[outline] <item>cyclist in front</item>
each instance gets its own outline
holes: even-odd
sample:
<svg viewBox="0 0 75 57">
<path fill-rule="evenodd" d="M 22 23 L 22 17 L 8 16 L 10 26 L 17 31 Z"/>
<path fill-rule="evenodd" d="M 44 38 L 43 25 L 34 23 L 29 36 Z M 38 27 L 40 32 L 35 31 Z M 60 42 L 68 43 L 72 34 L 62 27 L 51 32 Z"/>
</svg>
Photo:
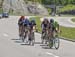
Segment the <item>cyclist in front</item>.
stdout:
<svg viewBox="0 0 75 57">
<path fill-rule="evenodd" d="M 19 20 L 18 20 L 19 32 L 19 36 L 21 40 L 23 29 L 23 24 L 24 16 L 21 16 Z"/>
<path fill-rule="evenodd" d="M 33 35 L 36 29 L 36 22 L 33 18 L 30 22 L 29 26 L 30 28 L 29 29 L 29 37 L 30 35 L 32 33 L 33 33 Z M 30 37 L 29 38 L 29 40 L 31 40 Z M 34 36 L 34 38 L 35 38 L 35 37 Z"/>
<path fill-rule="evenodd" d="M 43 22 L 41 23 L 42 31 L 42 35 L 41 36 L 42 40 L 44 40 L 43 37 L 44 35 L 43 34 L 48 30 L 49 26 L 49 22 L 47 18 L 44 18 Z"/>
<path fill-rule="evenodd" d="M 59 26 L 58 22 L 54 21 L 54 19 L 50 19 L 49 29 L 50 35 L 50 37 L 54 37 L 54 33 L 60 32 L 59 31 Z"/>
<path fill-rule="evenodd" d="M 30 22 L 28 18 L 26 18 L 23 20 L 23 24 L 24 32 L 24 39 L 26 39 L 28 33 L 29 25 Z M 24 40 L 23 41 L 24 43 Z"/>
</svg>

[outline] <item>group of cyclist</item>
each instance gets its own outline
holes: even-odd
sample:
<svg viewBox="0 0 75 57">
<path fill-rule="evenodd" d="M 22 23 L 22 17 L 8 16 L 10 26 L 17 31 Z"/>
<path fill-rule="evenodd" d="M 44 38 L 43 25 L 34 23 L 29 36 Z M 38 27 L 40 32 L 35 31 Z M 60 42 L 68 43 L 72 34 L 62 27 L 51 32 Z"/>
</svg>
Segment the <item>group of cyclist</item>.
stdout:
<svg viewBox="0 0 75 57">
<path fill-rule="evenodd" d="M 44 19 L 41 24 L 42 32 L 41 38 L 42 40 L 42 44 L 44 39 L 48 41 L 49 39 L 50 41 L 50 39 L 55 37 L 55 34 L 58 34 L 60 30 L 59 29 L 59 25 L 57 21 L 54 21 L 54 19 L 47 20 L 49 19 L 45 18 Z"/>
<path fill-rule="evenodd" d="M 32 30 L 33 31 L 35 29 L 36 30 L 36 22 L 35 19 L 32 19 L 31 21 L 27 18 L 23 16 L 20 17 L 19 21 L 18 21 L 18 25 L 19 25 L 19 36 L 20 36 L 20 39 L 24 33 L 25 32 L 25 38 L 27 34 L 30 34 Z M 47 31 L 50 37 L 53 37 L 54 36 L 54 32 L 58 33 L 59 32 L 59 25 L 58 22 L 54 21 L 54 19 L 50 19 L 49 21 L 47 18 L 44 18 L 43 21 L 41 22 L 41 28 L 42 28 L 42 35 L 41 35 L 41 38 L 43 38 L 43 35 Z M 26 28 L 27 28 L 27 31 L 26 31 Z M 26 31 L 26 32 L 25 31 Z"/>
<path fill-rule="evenodd" d="M 31 31 L 32 33 L 35 28 L 36 30 L 36 23 L 34 19 L 33 19 L 30 21 L 27 17 L 23 16 L 22 15 L 18 21 L 19 29 L 19 35 L 20 39 L 22 39 L 23 35 L 25 39 L 27 35 L 28 37 L 31 33 Z"/>
</svg>

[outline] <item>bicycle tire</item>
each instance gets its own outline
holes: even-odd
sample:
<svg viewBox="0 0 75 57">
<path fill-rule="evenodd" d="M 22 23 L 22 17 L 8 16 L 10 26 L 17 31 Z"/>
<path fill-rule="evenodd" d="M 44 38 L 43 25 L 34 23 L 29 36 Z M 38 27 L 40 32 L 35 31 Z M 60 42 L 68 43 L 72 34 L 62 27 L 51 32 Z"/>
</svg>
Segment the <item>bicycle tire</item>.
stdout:
<svg viewBox="0 0 75 57">
<path fill-rule="evenodd" d="M 54 42 L 54 46 L 57 50 L 59 48 L 60 42 L 58 37 L 55 37 Z"/>
<path fill-rule="evenodd" d="M 48 46 L 51 48 L 53 47 L 53 39 L 50 39 L 49 42 Z"/>
</svg>

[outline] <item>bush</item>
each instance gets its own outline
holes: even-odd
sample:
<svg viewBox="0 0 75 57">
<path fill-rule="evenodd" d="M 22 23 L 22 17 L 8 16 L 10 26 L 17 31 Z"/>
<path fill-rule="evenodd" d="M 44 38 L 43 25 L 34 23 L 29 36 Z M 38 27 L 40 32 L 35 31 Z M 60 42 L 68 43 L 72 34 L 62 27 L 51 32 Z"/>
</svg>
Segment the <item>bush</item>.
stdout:
<svg viewBox="0 0 75 57">
<path fill-rule="evenodd" d="M 51 13 L 51 9 L 49 7 L 48 9 L 47 7 L 49 14 Z"/>
<path fill-rule="evenodd" d="M 2 12 L 2 8 L 0 8 L 0 15 Z"/>
<path fill-rule="evenodd" d="M 67 5 L 65 6 L 59 10 L 59 13 L 64 14 L 70 14 L 75 15 L 75 5 Z"/>
<path fill-rule="evenodd" d="M 72 18 L 71 21 L 74 22 L 75 22 L 75 18 Z"/>
</svg>

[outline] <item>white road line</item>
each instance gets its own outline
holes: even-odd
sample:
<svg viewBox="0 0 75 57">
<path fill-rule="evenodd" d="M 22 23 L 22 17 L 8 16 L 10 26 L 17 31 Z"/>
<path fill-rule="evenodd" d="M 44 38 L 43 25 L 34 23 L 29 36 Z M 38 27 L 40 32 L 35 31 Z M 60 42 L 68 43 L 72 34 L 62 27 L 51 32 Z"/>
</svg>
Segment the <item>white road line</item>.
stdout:
<svg viewBox="0 0 75 57">
<path fill-rule="evenodd" d="M 52 53 L 47 52 L 45 53 L 54 57 L 60 57 L 58 56 L 57 56 Z"/>
<path fill-rule="evenodd" d="M 8 34 L 4 33 L 3 36 L 8 37 Z"/>
</svg>

